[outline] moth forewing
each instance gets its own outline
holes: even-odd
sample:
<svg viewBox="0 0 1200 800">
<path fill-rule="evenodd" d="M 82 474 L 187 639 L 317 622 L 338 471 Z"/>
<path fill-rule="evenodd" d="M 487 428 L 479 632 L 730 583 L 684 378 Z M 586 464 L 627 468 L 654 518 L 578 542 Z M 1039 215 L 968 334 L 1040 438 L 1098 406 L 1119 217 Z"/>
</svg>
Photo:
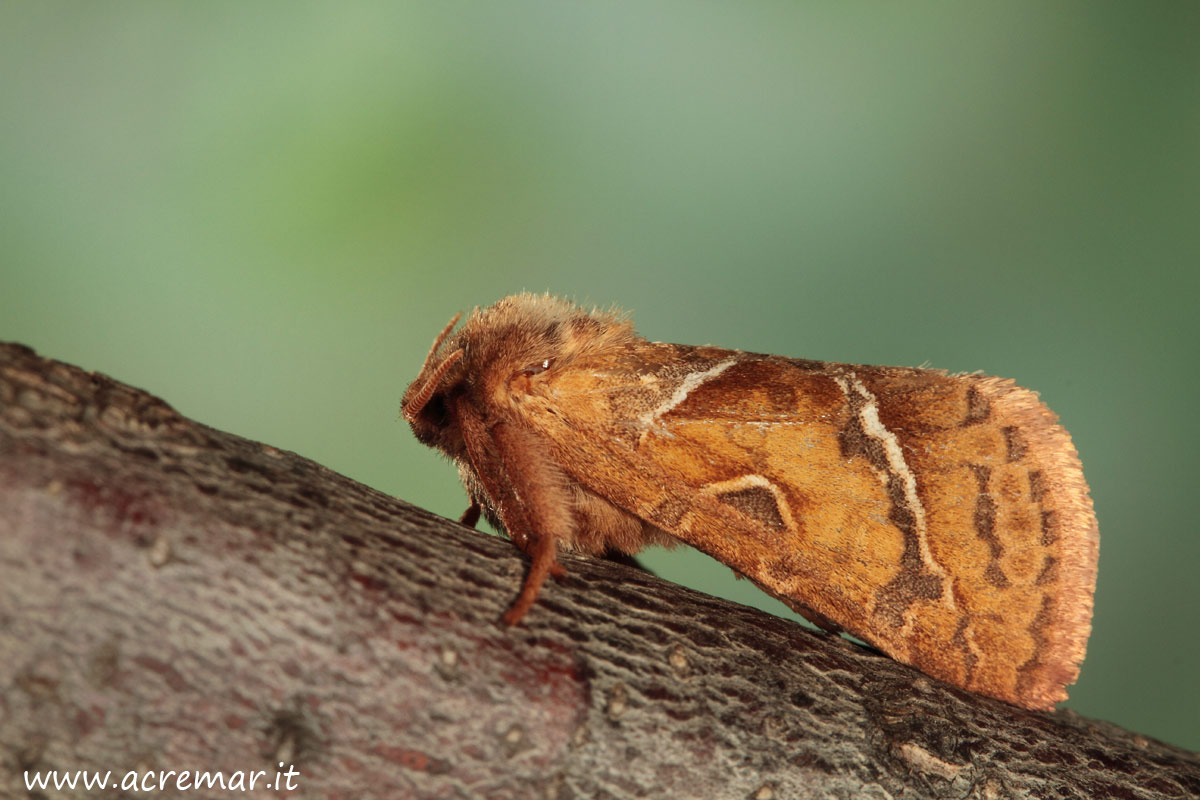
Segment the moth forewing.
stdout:
<svg viewBox="0 0 1200 800">
<path fill-rule="evenodd" d="M 1051 707 L 1076 677 L 1090 627 L 1098 538 L 1086 485 L 1070 438 L 1034 394 L 1002 379 L 918 369 L 871 367 L 789 359 L 720 349 L 645 342 L 613 316 L 585 312 L 552 297 L 519 294 L 472 318 L 444 349 L 493 353 L 485 363 L 462 357 L 469 384 L 509 388 L 449 425 L 466 425 L 476 443 L 466 472 L 494 471 L 473 481 L 485 489 L 484 510 L 500 518 L 522 549 L 540 556 L 518 604 L 523 614 L 546 571 L 546 542 L 598 553 L 609 547 L 631 552 L 667 533 L 714 556 L 816 621 L 846 630 L 937 678 L 1034 709 Z M 485 436 L 487 425 L 510 425 L 522 435 Z M 531 375 L 521 367 L 539 353 L 550 366 Z M 416 385 L 442 363 L 432 355 Z M 466 397 L 460 382 L 438 390 Z M 621 531 L 608 539 L 594 531 Z"/>
</svg>

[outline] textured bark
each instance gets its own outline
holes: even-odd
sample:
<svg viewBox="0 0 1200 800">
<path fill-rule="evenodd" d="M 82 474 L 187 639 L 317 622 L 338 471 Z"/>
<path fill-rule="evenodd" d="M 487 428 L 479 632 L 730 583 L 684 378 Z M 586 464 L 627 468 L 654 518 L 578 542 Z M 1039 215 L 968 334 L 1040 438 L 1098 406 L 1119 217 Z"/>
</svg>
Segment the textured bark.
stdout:
<svg viewBox="0 0 1200 800">
<path fill-rule="evenodd" d="M 367 488 L 294 454 L 220 432 L 183 418 L 161 401 L 108 378 L 42 358 L 17 345 L 0 345 L 0 795 L 25 796 L 25 770 L 112 770 L 115 783 L 129 770 L 264 770 L 272 781 L 279 762 L 295 765 L 301 795 L 330 798 L 488 798 L 1129 797 L 1200 797 L 1200 759 L 1194 754 L 1073 714 L 1030 712 L 954 689 L 846 641 L 669 584 L 617 563 L 566 557 L 567 579 L 550 583 L 521 628 L 506 631 L 497 622 L 519 587 L 526 561 L 506 541 L 469 530 Z M 47 792 L 46 797 L 125 796 L 111 789 L 103 793 Z"/>
</svg>

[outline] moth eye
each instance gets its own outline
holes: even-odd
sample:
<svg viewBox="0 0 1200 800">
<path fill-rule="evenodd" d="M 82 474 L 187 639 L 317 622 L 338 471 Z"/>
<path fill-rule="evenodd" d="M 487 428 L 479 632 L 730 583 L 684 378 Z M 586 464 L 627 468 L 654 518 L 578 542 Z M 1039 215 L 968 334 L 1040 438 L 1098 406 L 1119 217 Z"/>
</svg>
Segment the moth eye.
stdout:
<svg viewBox="0 0 1200 800">
<path fill-rule="evenodd" d="M 449 417 L 448 409 L 444 397 L 440 394 L 435 394 L 430 399 L 422 410 L 421 416 L 435 427 L 440 428 L 446 425 Z"/>
<path fill-rule="evenodd" d="M 521 374 L 528 375 L 535 375 L 547 371 L 552 365 L 552 359 L 545 359 L 543 361 L 528 365 L 521 370 Z"/>
</svg>

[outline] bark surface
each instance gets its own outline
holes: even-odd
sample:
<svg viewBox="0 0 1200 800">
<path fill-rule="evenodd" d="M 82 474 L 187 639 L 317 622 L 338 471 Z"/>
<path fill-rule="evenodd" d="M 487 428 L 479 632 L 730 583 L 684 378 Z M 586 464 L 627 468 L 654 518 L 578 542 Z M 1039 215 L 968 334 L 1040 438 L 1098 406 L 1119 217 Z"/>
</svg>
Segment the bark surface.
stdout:
<svg viewBox="0 0 1200 800">
<path fill-rule="evenodd" d="M 227 779 L 261 770 L 257 790 L 293 765 L 298 796 L 332 798 L 886 798 L 891 797 L 1180 798 L 1200 796 L 1200 757 L 1070 712 L 1034 713 L 944 685 L 847 641 L 670 584 L 618 563 L 564 557 L 568 578 L 550 582 L 520 628 L 505 630 L 497 622 L 519 588 L 527 562 L 508 542 L 459 526 L 350 480 L 299 456 L 212 429 L 182 417 L 160 400 L 113 380 L 0 343 L 0 796 L 26 797 L 25 771 L 112 770 L 110 785 L 150 770 L 154 787 L 163 771 L 223 771 Z M 44 797 L 133 797 L 146 792 L 76 790 L 33 792 Z M 190 797 L 228 797 L 220 789 L 178 793 Z"/>
</svg>

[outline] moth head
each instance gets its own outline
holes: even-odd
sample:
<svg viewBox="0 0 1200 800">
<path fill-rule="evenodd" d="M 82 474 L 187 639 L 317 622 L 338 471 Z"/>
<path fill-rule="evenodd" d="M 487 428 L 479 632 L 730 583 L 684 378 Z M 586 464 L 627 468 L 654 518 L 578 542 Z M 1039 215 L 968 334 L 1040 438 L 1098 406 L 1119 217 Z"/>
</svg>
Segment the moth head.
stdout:
<svg viewBox="0 0 1200 800">
<path fill-rule="evenodd" d="M 530 377 L 567 367 L 578 359 L 622 345 L 635 338 L 630 325 L 620 313 L 596 310 L 588 311 L 569 301 L 549 294 L 520 293 L 506 297 L 489 307 L 472 313 L 458 336 L 466 349 L 464 360 L 469 373 L 485 378 L 489 390 L 511 382 L 515 378 Z M 488 399 L 496 403 L 500 398 L 493 395 Z"/>
<path fill-rule="evenodd" d="M 421 443 L 438 448 L 458 460 L 466 456 L 458 414 L 467 412 L 489 421 L 516 411 L 523 400 L 553 378 L 554 372 L 589 354 L 622 345 L 635 338 L 629 323 L 615 313 L 589 312 L 555 296 L 523 293 L 506 297 L 487 309 L 476 309 L 457 333 L 451 334 L 461 315 L 456 315 L 436 338 L 420 372 L 405 393 L 400 410 Z"/>
<path fill-rule="evenodd" d="M 417 439 L 424 444 L 439 448 L 456 459 L 463 454 L 462 437 L 450 406 L 450 399 L 464 379 L 460 363 L 465 353 L 463 347 L 450 347 L 445 355 L 439 352 L 461 317 L 460 312 L 452 318 L 435 340 L 416 379 L 408 387 L 401 401 L 401 415 L 410 424 Z"/>
</svg>

